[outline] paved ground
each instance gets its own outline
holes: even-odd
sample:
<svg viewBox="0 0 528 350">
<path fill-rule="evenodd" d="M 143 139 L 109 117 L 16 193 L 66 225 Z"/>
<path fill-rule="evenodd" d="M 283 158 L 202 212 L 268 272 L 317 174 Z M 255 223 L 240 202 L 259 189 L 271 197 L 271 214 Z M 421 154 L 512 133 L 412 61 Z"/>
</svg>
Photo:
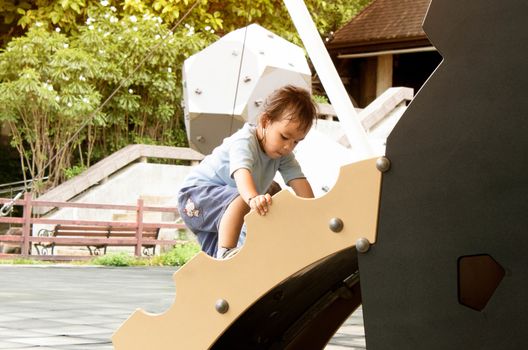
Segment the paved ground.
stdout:
<svg viewBox="0 0 528 350">
<path fill-rule="evenodd" d="M 0 349 L 79 350 L 102 350 L 113 349 L 110 336 L 132 312 L 138 307 L 150 312 L 159 313 L 165 310 L 172 304 L 175 294 L 175 289 L 171 277 L 176 268 L 148 267 L 118 268 L 101 267 L 40 265 L 34 266 L 0 265 Z M 326 348 L 327 350 L 352 349 L 365 349 L 363 322 L 360 308 L 343 325 Z"/>
</svg>

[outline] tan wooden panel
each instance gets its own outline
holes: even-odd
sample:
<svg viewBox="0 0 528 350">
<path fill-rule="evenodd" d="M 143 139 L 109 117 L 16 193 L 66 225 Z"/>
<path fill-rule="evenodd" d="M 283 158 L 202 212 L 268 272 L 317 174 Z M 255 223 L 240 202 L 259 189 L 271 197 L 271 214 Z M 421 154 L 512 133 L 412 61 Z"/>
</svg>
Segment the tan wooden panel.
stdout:
<svg viewBox="0 0 528 350">
<path fill-rule="evenodd" d="M 172 306 L 164 313 L 157 315 L 149 314 L 139 309 L 117 330 L 112 339 L 116 350 L 149 349 L 206 349 L 213 345 L 217 338 L 250 306 L 280 282 L 315 262 L 341 250 L 354 246 L 358 238 L 365 237 L 371 242 L 375 241 L 376 225 L 380 192 L 381 174 L 376 168 L 376 159 L 371 159 L 343 167 L 337 183 L 329 193 L 317 199 L 304 199 L 296 197 L 284 189 L 273 198 L 273 205 L 267 216 L 260 216 L 253 212 L 246 216 L 247 230 L 247 240 L 240 252 L 229 260 L 216 260 L 201 252 L 173 275 L 176 286 L 176 297 Z M 344 221 L 344 229 L 337 234 L 329 229 L 329 220 L 336 217 Z M 216 311 L 215 304 L 218 299 L 225 299 L 229 304 L 229 310 L 223 314 Z"/>
</svg>

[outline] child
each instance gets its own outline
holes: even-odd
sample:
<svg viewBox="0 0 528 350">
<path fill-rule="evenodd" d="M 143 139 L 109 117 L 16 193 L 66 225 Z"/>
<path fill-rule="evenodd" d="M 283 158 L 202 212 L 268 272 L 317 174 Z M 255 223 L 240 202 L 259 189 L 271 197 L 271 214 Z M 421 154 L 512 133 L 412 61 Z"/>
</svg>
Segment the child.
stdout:
<svg viewBox="0 0 528 350">
<path fill-rule="evenodd" d="M 266 215 L 272 203 L 271 195 L 266 192 L 278 170 L 281 174 L 285 183 L 293 189 L 296 195 L 307 198 L 314 198 L 313 192 L 292 152 L 296 145 L 305 138 L 316 116 L 316 106 L 307 90 L 289 85 L 277 90 L 270 95 L 258 120 L 258 125 L 245 124 L 242 128 L 226 139 L 187 176 L 178 195 L 178 202 L 182 219 L 190 230 L 196 234 L 203 251 L 211 256 L 222 259 L 235 254 L 245 215 L 251 210 L 256 210 L 259 215 Z"/>
</svg>

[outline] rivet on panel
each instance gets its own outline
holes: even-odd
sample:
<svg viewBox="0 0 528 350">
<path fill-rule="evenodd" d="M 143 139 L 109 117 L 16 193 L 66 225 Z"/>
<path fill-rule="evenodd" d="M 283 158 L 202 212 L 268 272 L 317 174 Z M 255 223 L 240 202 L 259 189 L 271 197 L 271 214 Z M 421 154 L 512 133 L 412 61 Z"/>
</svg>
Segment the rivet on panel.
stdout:
<svg viewBox="0 0 528 350">
<path fill-rule="evenodd" d="M 205 142 L 205 138 L 202 136 L 200 135 L 196 137 L 196 140 L 201 143 L 204 143 Z"/>
<path fill-rule="evenodd" d="M 341 232 L 344 226 L 344 225 L 343 221 L 339 218 L 331 218 L 329 222 L 329 226 L 330 230 L 336 233 Z"/>
<path fill-rule="evenodd" d="M 366 253 L 370 248 L 370 243 L 368 239 L 363 237 L 361 238 L 359 238 L 356 242 L 356 248 L 359 253 Z"/>
<path fill-rule="evenodd" d="M 215 304 L 215 307 L 216 311 L 222 314 L 226 313 L 228 311 L 229 307 L 229 306 L 228 302 L 224 299 L 218 299 Z"/>
<path fill-rule="evenodd" d="M 256 100 L 254 101 L 254 105 L 257 107 L 259 107 L 263 104 L 263 100 L 261 99 Z"/>
<path fill-rule="evenodd" d="M 391 165 L 391 163 L 389 159 L 385 157 L 381 157 L 377 159 L 376 164 L 376 168 L 381 172 L 386 172 L 390 169 Z"/>
<path fill-rule="evenodd" d="M 246 84 L 247 83 L 251 81 L 251 77 L 249 76 L 245 76 L 243 80 Z"/>
<path fill-rule="evenodd" d="M 197 95 L 201 95 L 202 94 L 202 90 L 198 88 L 197 87 L 194 91 Z"/>
</svg>

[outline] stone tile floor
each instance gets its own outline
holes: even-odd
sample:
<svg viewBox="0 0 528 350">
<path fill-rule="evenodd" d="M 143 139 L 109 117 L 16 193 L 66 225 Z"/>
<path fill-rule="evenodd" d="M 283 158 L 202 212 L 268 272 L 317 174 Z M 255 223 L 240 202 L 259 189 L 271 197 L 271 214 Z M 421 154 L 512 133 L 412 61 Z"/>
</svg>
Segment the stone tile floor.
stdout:
<svg viewBox="0 0 528 350">
<path fill-rule="evenodd" d="M 108 267 L 64 265 L 0 265 L 0 349 L 79 350 L 106 350 L 113 349 L 111 336 L 137 307 L 153 313 L 163 312 L 172 304 L 175 294 L 175 288 L 171 278 L 176 268 L 156 267 L 112 268 Z M 340 328 L 325 349 L 329 350 L 350 349 L 366 349 L 361 307 Z"/>
</svg>

